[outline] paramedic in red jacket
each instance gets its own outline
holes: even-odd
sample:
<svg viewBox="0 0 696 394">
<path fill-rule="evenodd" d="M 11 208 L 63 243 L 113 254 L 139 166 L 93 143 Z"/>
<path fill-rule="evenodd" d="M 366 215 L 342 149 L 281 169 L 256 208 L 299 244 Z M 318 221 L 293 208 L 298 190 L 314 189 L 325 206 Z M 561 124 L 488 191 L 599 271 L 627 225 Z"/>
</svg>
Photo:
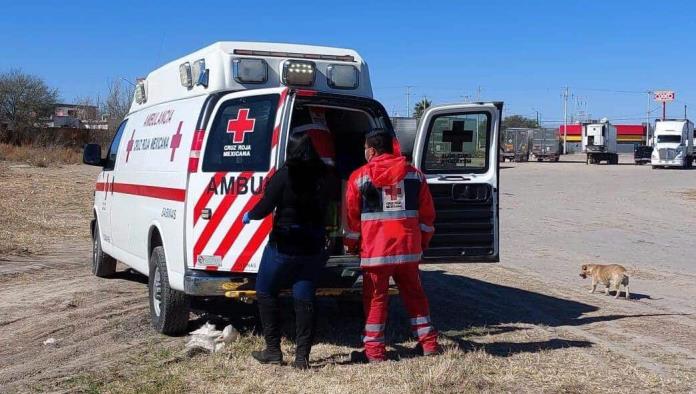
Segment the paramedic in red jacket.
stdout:
<svg viewBox="0 0 696 394">
<path fill-rule="evenodd" d="M 412 331 L 422 347 L 424 355 L 432 355 L 440 352 L 437 340 L 437 332 L 431 323 L 427 298 L 421 285 L 419 267 L 423 250 L 427 248 L 434 231 L 435 213 L 431 194 L 423 174 L 407 163 L 406 158 L 393 155 L 393 136 L 380 128 L 366 135 L 365 156 L 368 163 L 354 172 L 348 182 L 346 200 L 348 227 L 345 236 L 345 243 L 350 251 L 360 251 L 366 321 L 363 338 L 367 361 L 384 361 L 386 356 L 384 336 L 385 324 L 387 319 L 389 278 L 393 277 L 409 314 Z"/>
</svg>

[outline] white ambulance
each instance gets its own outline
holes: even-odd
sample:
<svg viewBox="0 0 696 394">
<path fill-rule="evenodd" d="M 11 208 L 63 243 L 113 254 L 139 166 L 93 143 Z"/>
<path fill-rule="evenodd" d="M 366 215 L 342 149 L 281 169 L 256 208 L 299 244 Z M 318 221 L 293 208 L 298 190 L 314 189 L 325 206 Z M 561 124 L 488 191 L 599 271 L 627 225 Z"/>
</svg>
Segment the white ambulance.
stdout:
<svg viewBox="0 0 696 394">
<path fill-rule="evenodd" d="M 242 42 L 219 42 L 163 66 L 137 82 L 132 108 L 118 129 L 104 159 L 99 145 L 86 145 L 83 162 L 104 167 L 97 178 L 92 226 L 94 274 L 101 277 L 113 274 L 117 260 L 149 277 L 150 310 L 153 327 L 165 334 L 183 333 L 187 326 L 190 302 L 193 297 L 253 297 L 254 280 L 273 222 L 271 217 L 244 225 L 241 217 L 260 200 L 265 182 L 283 164 L 289 130 L 317 122 L 329 129 L 334 140 L 336 172 L 345 184 L 350 173 L 364 163 L 364 133 L 375 126 L 393 131 L 387 112 L 373 97 L 367 65 L 356 51 L 346 49 L 300 45 Z M 413 163 L 427 175 L 437 209 L 436 233 L 426 257 L 458 261 L 498 261 L 498 139 L 501 103 L 480 103 L 436 107 L 427 109 L 411 142 Z M 359 275 L 359 259 L 344 254 L 341 242 L 342 214 L 339 200 L 329 262 L 320 294 L 337 294 L 336 289 L 352 288 Z"/>
</svg>

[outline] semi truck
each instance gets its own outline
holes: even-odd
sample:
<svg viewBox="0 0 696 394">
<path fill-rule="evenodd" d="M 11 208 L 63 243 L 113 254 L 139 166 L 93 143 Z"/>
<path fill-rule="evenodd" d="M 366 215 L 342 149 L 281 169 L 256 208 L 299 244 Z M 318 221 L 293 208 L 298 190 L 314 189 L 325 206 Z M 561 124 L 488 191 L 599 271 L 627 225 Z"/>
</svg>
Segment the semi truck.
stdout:
<svg viewBox="0 0 696 394">
<path fill-rule="evenodd" d="M 502 153 L 501 162 L 506 160 L 518 162 L 525 161 L 529 161 L 530 153 L 530 147 L 529 140 L 530 142 L 531 129 L 523 128 L 506 128 L 502 134 L 503 138 L 502 143 Z"/>
<path fill-rule="evenodd" d="M 559 136 L 556 129 L 540 128 L 531 130 L 532 152 L 534 158 L 538 161 L 548 160 L 558 162 L 562 151 Z"/>
<path fill-rule="evenodd" d="M 589 123 L 583 124 L 582 131 L 582 150 L 587 156 L 587 164 L 598 164 L 602 161 L 606 161 L 609 164 L 618 164 L 617 141 L 617 132 L 616 127 L 611 124 L 605 117 L 598 123 Z"/>
<path fill-rule="evenodd" d="M 653 144 L 654 148 L 651 157 L 651 162 L 652 168 L 665 167 L 678 167 L 687 169 L 693 167 L 694 155 L 694 123 L 687 119 L 669 119 L 665 120 L 656 120 Z"/>
</svg>

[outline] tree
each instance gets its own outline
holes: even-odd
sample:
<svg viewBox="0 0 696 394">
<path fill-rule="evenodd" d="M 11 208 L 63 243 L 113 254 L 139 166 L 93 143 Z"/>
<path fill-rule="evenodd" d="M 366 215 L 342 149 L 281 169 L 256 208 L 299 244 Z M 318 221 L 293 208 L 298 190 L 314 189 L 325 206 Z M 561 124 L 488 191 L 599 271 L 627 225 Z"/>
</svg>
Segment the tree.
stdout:
<svg viewBox="0 0 696 394">
<path fill-rule="evenodd" d="M 415 118 L 420 119 L 427 108 L 428 108 L 432 105 L 431 101 L 424 97 L 420 100 L 420 101 L 416 103 L 413 110 L 413 114 Z"/>
<path fill-rule="evenodd" d="M 112 133 L 116 131 L 117 127 L 129 112 L 134 92 L 133 87 L 129 86 L 124 86 L 120 80 L 112 80 L 109 84 L 108 90 L 106 98 L 101 107 L 101 113 L 106 115 L 108 121 L 109 129 Z"/>
<path fill-rule="evenodd" d="M 536 120 L 519 115 L 512 115 L 505 118 L 502 123 L 502 129 L 513 128 L 535 128 L 539 127 Z"/>
<path fill-rule="evenodd" d="M 49 117 L 58 98 L 58 91 L 48 87 L 44 81 L 39 77 L 24 73 L 20 70 L 14 69 L 0 75 L 0 119 L 9 123 L 9 129 L 21 134 L 35 127 L 40 120 Z"/>
</svg>

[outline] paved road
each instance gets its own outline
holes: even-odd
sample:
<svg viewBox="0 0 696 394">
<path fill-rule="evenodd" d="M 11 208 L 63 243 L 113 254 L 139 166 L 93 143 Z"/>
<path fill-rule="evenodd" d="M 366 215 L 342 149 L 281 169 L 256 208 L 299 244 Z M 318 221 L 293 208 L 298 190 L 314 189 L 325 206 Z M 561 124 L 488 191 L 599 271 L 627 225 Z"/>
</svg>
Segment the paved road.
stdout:
<svg viewBox="0 0 696 394">
<path fill-rule="evenodd" d="M 589 282 L 583 282 L 578 276 L 580 264 L 597 262 L 622 264 L 632 271 L 632 290 L 639 294 L 647 295 L 674 311 L 695 312 L 696 278 L 696 170 L 654 170 L 649 166 L 632 165 L 632 157 L 621 156 L 621 165 L 587 165 L 582 162 L 583 156 L 568 156 L 560 163 L 504 163 L 501 173 L 501 261 L 503 265 L 531 271 L 556 283 L 566 283 L 572 286 L 589 286 Z M 684 193 L 693 192 L 691 199 Z"/>
</svg>

